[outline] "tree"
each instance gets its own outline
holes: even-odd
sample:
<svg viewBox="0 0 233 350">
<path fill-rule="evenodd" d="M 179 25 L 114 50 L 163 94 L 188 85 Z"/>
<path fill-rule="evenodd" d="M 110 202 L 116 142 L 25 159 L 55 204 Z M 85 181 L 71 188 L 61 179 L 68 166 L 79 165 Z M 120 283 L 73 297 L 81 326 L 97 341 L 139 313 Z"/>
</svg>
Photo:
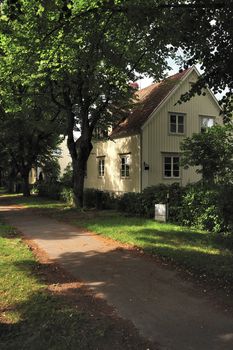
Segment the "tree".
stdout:
<svg viewBox="0 0 233 350">
<path fill-rule="evenodd" d="M 221 63 L 220 59 L 222 42 L 226 45 L 227 39 L 231 42 L 230 15 L 230 1 L 206 1 L 186 0 L 172 3 L 162 0 L 135 1 L 131 0 L 90 0 L 86 1 L 76 0 L 70 1 L 52 0 L 48 2 L 35 0 L 5 0 L 2 4 L 2 11 L 4 22 L 2 26 L 4 53 L 10 48 L 11 58 L 8 62 L 17 81 L 26 81 L 31 86 L 43 86 L 49 81 L 51 99 L 58 108 L 63 111 L 67 125 L 64 133 L 68 135 L 68 146 L 72 159 L 75 202 L 77 206 L 83 206 L 83 188 L 86 163 L 92 148 L 92 135 L 96 127 L 108 127 L 120 115 L 117 111 L 127 104 L 133 92 L 128 82 L 137 80 L 139 75 L 147 74 L 157 79 L 161 78 L 166 67 L 166 58 L 172 55 L 181 47 L 189 55 L 184 64 L 191 64 L 201 59 L 206 70 L 204 78 L 194 88 L 200 93 L 203 86 L 208 83 L 212 87 L 224 88 L 227 83 L 230 87 L 231 75 L 229 65 L 224 64 L 224 76 L 216 75 L 217 68 Z M 81 134 L 78 140 L 74 139 L 73 132 L 75 128 L 79 128 Z M 229 63 L 231 59 L 227 57 L 224 63 Z M 216 67 L 212 64 L 216 55 Z M 210 56 L 212 65 L 207 64 Z M 190 98 L 184 95 L 183 100 Z M 214 54 L 217 48 L 218 55 Z M 232 51 L 232 46 L 227 49 Z M 219 86 L 219 81 L 224 83 Z M 111 112 L 114 105 L 114 113 Z"/>
<path fill-rule="evenodd" d="M 233 91 L 233 28 L 232 24 L 233 10 L 233 0 L 194 0 L 189 2 L 189 11 L 182 11 L 180 7 L 176 9 L 177 15 L 173 18 L 176 24 L 176 17 L 181 17 L 183 21 L 179 21 L 179 26 L 174 26 L 174 31 L 176 31 L 177 43 L 173 48 L 175 51 L 180 47 L 183 51 L 183 56 L 180 63 L 182 67 L 189 67 L 200 62 L 203 73 L 196 84 L 192 87 L 191 91 L 183 96 L 181 101 L 186 101 L 196 93 L 201 94 L 204 87 L 208 86 L 213 89 L 214 93 L 225 93 L 220 103 L 223 105 L 225 117 L 228 121 L 231 116 L 233 109 L 232 99 Z"/>
<path fill-rule="evenodd" d="M 53 151 L 57 148 L 60 141 L 59 135 L 61 131 L 61 122 L 59 118 L 59 114 L 56 110 L 52 110 L 49 104 L 45 94 L 38 99 L 38 95 L 33 93 L 31 88 L 26 85 L 22 86 L 13 85 L 10 75 L 1 86 L 1 95 L 3 99 L 0 112 L 0 136 L 2 148 L 3 148 L 8 162 L 4 164 L 8 168 L 10 192 L 13 190 L 13 185 L 18 174 L 20 174 L 23 181 L 23 192 L 24 196 L 30 196 L 29 179 L 29 174 L 32 168 L 37 166 L 39 161 L 41 165 L 53 157 Z M 13 86 L 12 91 L 8 86 Z M 43 109 L 40 107 L 43 102 Z"/>
<path fill-rule="evenodd" d="M 199 167 L 196 172 L 202 174 L 203 182 L 210 184 L 217 183 L 227 183 L 233 180 L 233 127 L 229 125 L 225 126 L 215 125 L 213 127 L 207 128 L 205 132 L 196 134 L 191 137 L 187 137 L 181 144 L 181 150 L 183 151 L 182 158 L 182 165 L 186 167 L 193 166 Z"/>
<path fill-rule="evenodd" d="M 83 206 L 83 188 L 86 163 L 92 148 L 92 137 L 95 127 L 103 127 L 107 129 L 120 115 L 110 111 L 113 106 L 115 111 L 121 108 L 123 103 L 125 109 L 133 91 L 128 82 L 138 80 L 138 74 L 149 74 L 157 79 L 162 77 L 164 70 L 167 66 L 166 59 L 171 54 L 168 46 L 174 39 L 172 30 L 167 31 L 168 22 L 173 23 L 171 10 L 159 6 L 166 1 L 149 1 L 150 6 L 142 6 L 142 2 L 124 1 L 59 1 L 42 2 L 24 0 L 14 11 L 7 1 L 4 2 L 4 13 L 7 19 L 5 32 L 13 35 L 16 48 L 13 61 L 17 60 L 19 52 L 19 46 L 25 57 L 29 56 L 30 66 L 23 61 L 21 71 L 26 72 L 26 78 L 34 85 L 33 76 L 42 80 L 50 79 L 50 94 L 55 105 L 63 111 L 66 117 L 67 125 L 65 132 L 68 136 L 68 146 L 72 159 L 75 202 L 77 206 Z M 73 130 L 78 127 L 81 134 L 78 140 L 74 139 Z"/>
<path fill-rule="evenodd" d="M 60 167 L 57 155 L 56 157 L 54 152 L 54 156 L 50 158 L 45 161 L 43 159 L 41 166 L 42 164 L 44 179 L 47 182 L 53 182 L 58 181 L 60 174 Z"/>
</svg>

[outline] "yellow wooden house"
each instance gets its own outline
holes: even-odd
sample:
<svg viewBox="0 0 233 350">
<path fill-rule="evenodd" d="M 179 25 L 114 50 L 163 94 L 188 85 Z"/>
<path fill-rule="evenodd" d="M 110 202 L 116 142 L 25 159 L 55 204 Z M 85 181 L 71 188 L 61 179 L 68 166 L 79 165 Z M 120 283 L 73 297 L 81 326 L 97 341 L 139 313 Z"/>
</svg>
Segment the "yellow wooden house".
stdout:
<svg viewBox="0 0 233 350">
<path fill-rule="evenodd" d="M 218 101 L 209 89 L 205 90 L 205 95 L 197 95 L 185 103 L 177 104 L 181 95 L 190 90 L 192 84 L 198 79 L 199 72 L 193 67 L 169 77 L 165 80 L 140 90 L 136 91 L 137 99 L 135 107 L 113 130 L 110 135 L 110 139 L 106 141 L 96 141 L 87 163 L 87 175 L 85 181 L 85 188 L 93 188 L 117 193 L 130 192 L 140 192 L 145 188 L 152 185 L 178 183 L 183 186 L 200 180 L 200 176 L 196 172 L 194 168 L 184 169 L 179 165 L 180 157 L 180 142 L 186 137 L 199 132 L 215 123 L 222 123 Z"/>
</svg>

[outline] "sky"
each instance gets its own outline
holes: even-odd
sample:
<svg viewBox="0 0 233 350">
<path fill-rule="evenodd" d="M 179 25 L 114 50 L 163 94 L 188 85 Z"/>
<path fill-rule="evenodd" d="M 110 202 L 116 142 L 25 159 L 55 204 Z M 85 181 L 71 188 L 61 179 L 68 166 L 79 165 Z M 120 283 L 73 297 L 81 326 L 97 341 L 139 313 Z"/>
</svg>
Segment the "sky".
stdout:
<svg viewBox="0 0 233 350">
<path fill-rule="evenodd" d="M 171 69 L 166 71 L 166 72 L 168 75 L 169 76 L 173 75 L 179 72 L 180 67 L 176 64 L 174 60 L 170 58 L 169 60 L 168 58 L 168 63 Z M 145 78 L 138 80 L 139 88 L 141 89 L 150 85 L 153 83 L 153 80 L 154 79 L 145 77 Z M 221 93 L 215 94 L 215 97 L 219 100 L 224 96 L 227 91 L 230 91 L 227 89 Z M 196 65 L 197 70 L 201 73 L 203 71 L 200 69 L 201 65 L 199 64 Z"/>
<path fill-rule="evenodd" d="M 175 62 L 173 59 L 168 59 L 168 63 L 171 69 L 166 71 L 166 73 L 170 76 L 179 72 L 179 68 L 180 68 Z M 148 78 L 146 77 L 137 81 L 139 85 L 140 90 L 141 89 L 150 85 L 153 83 L 153 78 Z"/>
</svg>

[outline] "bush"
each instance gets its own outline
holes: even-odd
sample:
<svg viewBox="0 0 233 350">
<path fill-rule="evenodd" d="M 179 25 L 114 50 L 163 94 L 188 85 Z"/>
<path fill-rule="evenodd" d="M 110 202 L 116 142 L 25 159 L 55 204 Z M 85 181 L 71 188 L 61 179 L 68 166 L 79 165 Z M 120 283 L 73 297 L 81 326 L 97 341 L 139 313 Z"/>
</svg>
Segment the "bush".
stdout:
<svg viewBox="0 0 233 350">
<path fill-rule="evenodd" d="M 69 163 L 64 170 L 64 172 L 61 178 L 61 183 L 66 187 L 71 188 L 73 183 L 73 170 L 72 165 L 73 164 Z"/>
<path fill-rule="evenodd" d="M 153 217 L 154 215 L 154 210 L 155 204 L 162 203 L 162 204 L 166 204 L 168 200 L 168 195 L 169 191 L 168 186 L 161 184 L 160 185 L 154 186 L 149 187 L 144 189 L 142 193 L 142 199 L 143 213 L 144 211 L 146 217 Z"/>
<path fill-rule="evenodd" d="M 73 191 L 72 188 L 64 187 L 61 192 L 60 194 L 60 198 L 61 200 L 69 205 L 73 205 L 74 201 L 73 195 Z"/>
<path fill-rule="evenodd" d="M 156 186 L 152 186 L 145 189 L 142 193 L 142 199 L 144 212 L 146 217 L 154 217 L 154 209 L 155 205 L 160 203 L 165 204 L 169 203 L 169 220 L 173 222 L 179 222 L 179 209 L 181 206 L 183 189 L 176 183 L 171 185 L 167 185 L 161 184 Z"/>
<path fill-rule="evenodd" d="M 208 186 L 200 184 L 195 184 L 186 187 L 182 202 L 182 223 L 186 225 L 193 226 L 216 233 L 227 231 L 231 231 L 233 227 L 232 209 L 233 205 L 233 185 L 220 185 Z"/>
<path fill-rule="evenodd" d="M 183 188 L 176 184 L 166 185 L 162 184 L 146 188 L 142 193 L 126 193 L 119 198 L 118 203 L 118 210 L 133 215 L 145 217 L 154 217 L 154 205 L 157 203 L 169 204 L 169 221 L 189 226 L 192 226 L 212 232 L 218 233 L 223 232 L 233 232 L 233 217 L 232 213 L 233 203 L 233 184 L 223 185 L 215 185 L 209 186 L 198 183 L 187 186 Z"/>
<path fill-rule="evenodd" d="M 144 216 L 145 213 L 143 207 L 142 198 L 142 194 L 138 193 L 126 193 L 119 197 L 117 204 L 117 209 L 122 212 L 132 215 L 140 216 Z"/>
<path fill-rule="evenodd" d="M 233 232 L 223 232 L 225 233 L 220 233 L 217 235 L 216 235 L 214 240 L 218 243 L 219 243 L 230 250 L 233 251 Z"/>
<path fill-rule="evenodd" d="M 42 182 L 37 185 L 38 191 L 38 195 L 42 197 L 47 197 L 52 199 L 59 200 L 61 196 L 62 188 L 62 186 L 60 182 Z"/>
<path fill-rule="evenodd" d="M 179 209 L 181 206 L 183 189 L 177 184 L 167 185 L 161 184 L 156 186 L 152 186 L 144 189 L 142 193 L 126 193 L 120 197 L 118 204 L 118 210 L 125 212 L 131 215 L 135 215 L 149 218 L 154 216 L 154 212 L 155 204 L 161 203 L 165 204 L 169 203 L 169 220 L 175 222 L 179 222 Z"/>
<path fill-rule="evenodd" d="M 112 195 L 111 193 L 95 189 L 85 189 L 84 192 L 84 206 L 87 208 L 106 209 L 115 209 L 116 207 L 116 202 L 117 202 L 116 198 L 113 193 Z"/>
<path fill-rule="evenodd" d="M 233 232 L 233 208 L 233 184 L 223 184 L 225 185 L 218 186 L 219 190 L 219 194 L 218 203 L 220 212 L 224 222 L 225 228 L 228 232 Z"/>
</svg>

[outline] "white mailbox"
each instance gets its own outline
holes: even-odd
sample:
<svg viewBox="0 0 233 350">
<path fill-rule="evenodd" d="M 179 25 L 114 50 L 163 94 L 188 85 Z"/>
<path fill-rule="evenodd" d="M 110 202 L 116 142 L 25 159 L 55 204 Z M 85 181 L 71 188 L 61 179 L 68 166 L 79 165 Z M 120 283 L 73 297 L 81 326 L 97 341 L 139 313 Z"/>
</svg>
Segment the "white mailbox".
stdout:
<svg viewBox="0 0 233 350">
<path fill-rule="evenodd" d="M 157 221 L 166 222 L 167 220 L 167 205 L 165 204 L 155 204 L 155 220 Z"/>
</svg>

